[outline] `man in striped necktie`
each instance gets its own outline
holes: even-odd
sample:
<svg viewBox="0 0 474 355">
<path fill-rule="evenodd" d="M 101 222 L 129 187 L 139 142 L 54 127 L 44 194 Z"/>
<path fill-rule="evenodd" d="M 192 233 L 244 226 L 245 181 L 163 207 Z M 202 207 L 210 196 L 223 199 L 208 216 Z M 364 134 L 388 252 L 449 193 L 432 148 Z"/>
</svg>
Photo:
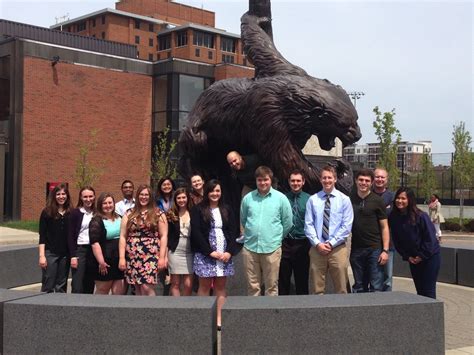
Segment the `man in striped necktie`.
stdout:
<svg viewBox="0 0 474 355">
<path fill-rule="evenodd" d="M 335 184 L 337 180 L 335 169 L 331 166 L 326 166 L 321 170 L 320 181 L 324 189 L 311 196 L 307 203 L 305 217 L 305 233 L 312 246 L 309 253 L 310 257 L 310 273 L 314 285 L 313 294 L 325 294 L 326 275 L 328 271 L 333 282 L 336 293 L 347 293 L 347 282 L 348 255 L 346 241 L 351 231 L 353 219 L 353 209 L 349 197 L 336 189 Z"/>
</svg>

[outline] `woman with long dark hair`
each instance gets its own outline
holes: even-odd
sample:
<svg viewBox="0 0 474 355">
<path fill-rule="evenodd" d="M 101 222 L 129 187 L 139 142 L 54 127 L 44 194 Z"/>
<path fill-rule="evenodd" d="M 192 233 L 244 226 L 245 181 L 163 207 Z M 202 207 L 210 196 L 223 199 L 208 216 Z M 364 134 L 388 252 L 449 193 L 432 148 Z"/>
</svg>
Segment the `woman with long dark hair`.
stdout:
<svg viewBox="0 0 474 355">
<path fill-rule="evenodd" d="M 42 284 L 41 291 L 49 293 L 54 292 L 63 293 L 67 293 L 67 282 L 70 266 L 70 261 L 68 247 L 68 233 L 71 204 L 70 195 L 66 184 L 63 183 L 58 185 L 49 193 L 46 205 L 40 216 L 39 225 L 39 265 L 42 270 Z"/>
<path fill-rule="evenodd" d="M 417 206 L 414 191 L 406 187 L 400 187 L 395 194 L 394 206 L 389 218 L 389 224 L 394 246 L 403 259 L 409 262 L 410 269 L 415 286 L 418 294 L 424 296 L 432 298 L 436 298 L 436 283 L 440 267 L 440 248 L 434 227 L 427 213 L 420 210 Z"/>
<path fill-rule="evenodd" d="M 119 257 L 119 245 L 121 218 L 115 211 L 115 200 L 113 194 L 104 192 L 99 195 L 97 202 L 97 212 L 90 222 L 89 229 L 90 242 L 95 260 L 94 267 L 96 271 L 94 272 L 95 276 L 96 294 L 109 294 L 109 292 L 116 295 L 121 295 L 125 293 L 126 289 L 124 279 L 124 272 L 118 269 Z"/>
<path fill-rule="evenodd" d="M 135 285 L 135 289 L 136 295 L 151 296 L 157 295 L 155 289 L 158 279 L 158 271 L 164 270 L 167 265 L 167 243 L 168 227 L 167 220 L 163 211 L 155 207 L 153 196 L 151 189 L 148 185 L 142 185 L 137 188 L 135 207 L 129 212 L 122 217 L 120 238 L 119 245 L 119 269 L 125 272 L 125 277 L 128 284 Z"/>
<path fill-rule="evenodd" d="M 169 230 L 168 239 L 168 267 L 171 278 L 170 294 L 173 296 L 190 296 L 192 293 L 193 279 L 193 253 L 191 249 L 190 234 L 191 229 L 190 224 L 190 215 L 189 210 L 191 203 L 190 195 L 186 189 L 181 187 L 176 190 L 173 199 L 173 207 L 167 213 Z M 183 283 L 183 290 L 180 289 Z"/>
<path fill-rule="evenodd" d="M 176 189 L 176 185 L 171 177 L 167 176 L 159 180 L 158 185 L 157 191 L 156 202 L 157 206 L 164 212 L 166 212 L 172 207 L 172 203 L 173 193 Z"/>
<path fill-rule="evenodd" d="M 77 207 L 71 211 L 69 232 L 68 237 L 68 245 L 71 258 L 72 280 L 72 293 L 81 293 L 92 294 L 94 290 L 94 278 L 91 272 L 90 267 L 93 261 L 93 257 L 90 244 L 89 233 L 89 225 L 95 213 L 95 191 L 91 186 L 87 186 L 80 189 Z"/>
<path fill-rule="evenodd" d="M 198 296 L 208 296 L 212 285 L 214 294 L 217 298 L 217 320 L 218 330 L 221 326 L 221 310 L 226 298 L 226 278 L 234 274 L 232 256 L 237 252 L 237 248 L 235 240 L 238 235 L 238 226 L 233 215 L 230 210 L 223 202 L 220 182 L 214 179 L 205 184 L 204 191 L 203 201 L 191 209 L 191 238 L 195 253 L 194 260 L 194 270 L 199 279 L 199 285 Z"/>
</svg>

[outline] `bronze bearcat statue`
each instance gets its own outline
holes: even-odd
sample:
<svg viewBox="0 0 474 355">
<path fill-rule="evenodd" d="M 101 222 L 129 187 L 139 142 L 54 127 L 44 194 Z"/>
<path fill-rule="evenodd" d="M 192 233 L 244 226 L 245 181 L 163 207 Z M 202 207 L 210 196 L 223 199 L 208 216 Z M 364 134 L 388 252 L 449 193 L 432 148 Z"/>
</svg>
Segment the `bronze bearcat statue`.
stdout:
<svg viewBox="0 0 474 355">
<path fill-rule="evenodd" d="M 324 80 L 311 77 L 302 69 L 288 62 L 276 49 L 272 39 L 262 28 L 271 28 L 270 18 L 245 13 L 241 19 L 241 31 L 245 53 L 255 67 L 255 77 L 251 79 L 229 79 L 216 82 L 204 91 L 197 100 L 189 116 L 188 121 L 179 139 L 179 145 L 183 155 L 179 164 L 180 173 L 187 178 L 194 171 L 207 171 L 210 176 L 222 178 L 223 175 L 229 175 L 230 171 L 226 165 L 226 154 L 234 149 L 242 154 L 255 154 L 272 169 L 279 180 L 285 182 L 292 170 L 299 169 L 304 172 L 306 179 L 305 190 L 311 193 L 321 190 L 318 166 L 312 166 L 305 158 L 301 150 L 312 135 L 317 135 L 321 149 L 328 150 L 334 147 L 336 136 L 345 146 L 361 139 L 357 113 L 347 94 L 341 87 Z M 333 160 L 329 156 L 327 161 L 336 167 L 338 174 L 337 188 L 348 194 L 352 186 L 352 173 L 349 165 L 341 159 Z"/>
</svg>

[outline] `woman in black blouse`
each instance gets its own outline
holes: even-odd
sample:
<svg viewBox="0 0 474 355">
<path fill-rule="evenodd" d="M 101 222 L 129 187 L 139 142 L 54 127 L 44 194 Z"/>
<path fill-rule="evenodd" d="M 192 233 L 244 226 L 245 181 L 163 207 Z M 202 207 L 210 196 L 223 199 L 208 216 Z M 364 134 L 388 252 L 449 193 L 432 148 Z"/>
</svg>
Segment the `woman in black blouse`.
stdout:
<svg viewBox="0 0 474 355">
<path fill-rule="evenodd" d="M 70 266 L 70 262 L 67 241 L 71 203 L 69 191 L 66 184 L 58 184 L 49 194 L 46 205 L 41 214 L 39 224 L 39 265 L 42 269 L 42 284 L 41 291 L 49 293 L 54 292 L 67 293 L 67 282 Z"/>
</svg>

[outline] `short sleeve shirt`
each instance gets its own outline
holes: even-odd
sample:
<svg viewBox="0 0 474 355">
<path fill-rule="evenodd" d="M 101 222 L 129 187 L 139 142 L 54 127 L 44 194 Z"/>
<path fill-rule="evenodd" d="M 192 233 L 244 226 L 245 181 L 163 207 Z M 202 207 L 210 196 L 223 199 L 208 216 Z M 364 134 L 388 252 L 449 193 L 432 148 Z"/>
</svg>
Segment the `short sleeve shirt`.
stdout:
<svg viewBox="0 0 474 355">
<path fill-rule="evenodd" d="M 382 248 L 382 235 L 379 222 L 380 220 L 387 219 L 386 208 L 383 199 L 375 193 L 371 193 L 363 199 L 358 196 L 357 192 L 354 192 L 351 196 L 351 201 L 353 206 L 354 218 L 352 228 L 352 248 Z"/>
</svg>

